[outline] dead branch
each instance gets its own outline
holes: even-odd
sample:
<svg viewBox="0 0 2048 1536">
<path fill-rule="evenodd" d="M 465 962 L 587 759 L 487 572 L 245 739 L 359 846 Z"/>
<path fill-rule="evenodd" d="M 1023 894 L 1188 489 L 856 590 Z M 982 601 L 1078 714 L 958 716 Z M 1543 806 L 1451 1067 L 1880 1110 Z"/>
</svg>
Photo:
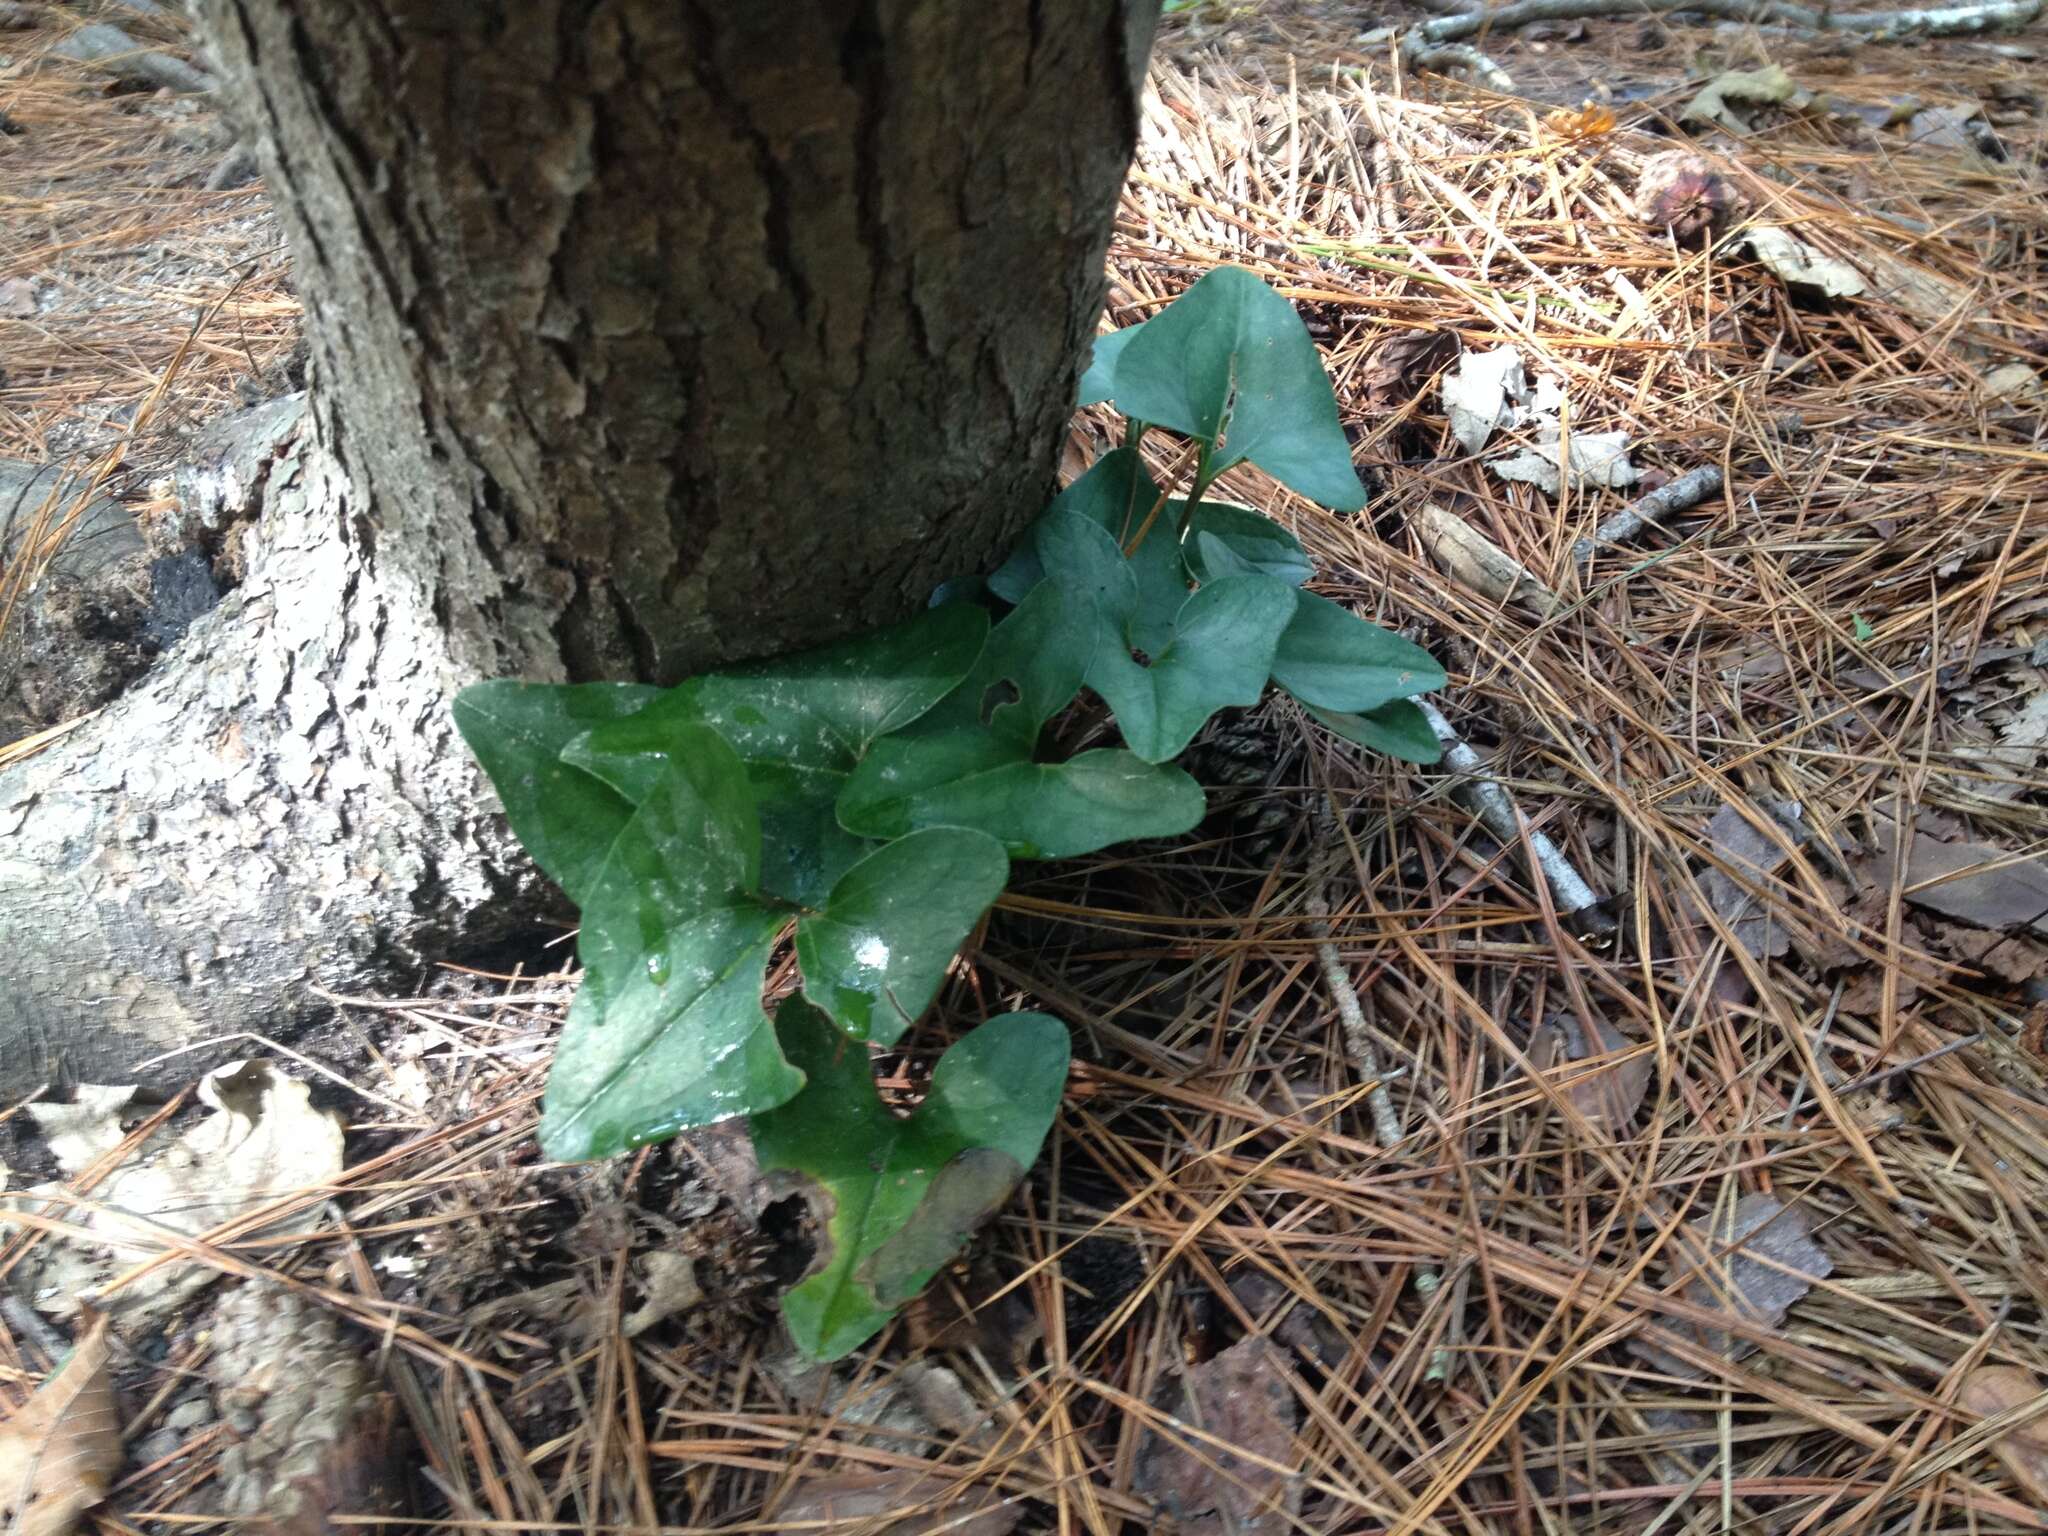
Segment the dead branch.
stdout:
<svg viewBox="0 0 2048 1536">
<path fill-rule="evenodd" d="M 1722 489 L 1724 478 L 1718 466 L 1704 465 L 1687 472 L 1632 503 L 1598 525 L 1590 537 L 1578 540 L 1574 546 L 1574 560 L 1581 562 L 1590 561 L 1601 547 L 1632 537 L 1644 527 L 1660 523 L 1664 518 L 1697 505 Z"/>
</svg>

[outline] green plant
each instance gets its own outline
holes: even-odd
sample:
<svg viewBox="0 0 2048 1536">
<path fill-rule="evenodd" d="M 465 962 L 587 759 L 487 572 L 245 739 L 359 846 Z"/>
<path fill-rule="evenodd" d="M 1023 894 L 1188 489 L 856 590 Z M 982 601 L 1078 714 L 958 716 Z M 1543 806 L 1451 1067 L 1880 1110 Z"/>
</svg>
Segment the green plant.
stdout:
<svg viewBox="0 0 2048 1536">
<path fill-rule="evenodd" d="M 1299 543 L 1259 513 L 1201 499 L 1218 473 L 1245 460 L 1342 511 L 1365 503 L 1315 348 L 1290 304 L 1243 270 L 1215 270 L 1151 320 L 1098 341 L 1081 402 L 1111 401 L 1132 420 L 1132 438 L 1060 495 L 986 587 L 1009 611 L 949 600 L 904 623 L 826 648 L 694 678 L 666 692 L 633 685 L 478 684 L 457 698 L 455 720 L 497 789 L 515 834 L 583 913 L 578 952 L 585 969 L 546 1090 L 540 1140 L 552 1158 L 590 1159 L 745 1113 L 765 1169 L 793 1174 L 827 1212 L 818 1265 L 783 1301 L 795 1339 L 812 1354 L 835 1358 L 870 1338 L 1014 1188 L 1048 1131 L 1066 1073 L 1067 1034 L 1054 1019 L 1023 1013 L 984 1023 L 944 1053 L 920 1110 L 901 1120 L 877 1097 L 866 1048 L 894 1044 L 935 997 L 954 956 L 1006 883 L 1011 859 L 1060 858 L 1191 829 L 1205 812 L 1200 787 L 1170 762 L 1218 708 L 1257 703 L 1269 681 L 1292 693 L 1334 732 L 1400 757 L 1434 761 L 1438 744 L 1412 698 L 1444 680 L 1427 653 L 1301 588 L 1313 570 Z M 1127 746 L 1058 758 L 1045 750 L 1045 728 L 1086 687 L 1110 706 Z M 1136 446 L 1145 431 L 1165 429 L 1194 440 L 1193 484 L 1177 499 L 1151 481 Z M 788 934 L 802 986 L 770 1019 L 761 1004 L 766 964 Z"/>
</svg>

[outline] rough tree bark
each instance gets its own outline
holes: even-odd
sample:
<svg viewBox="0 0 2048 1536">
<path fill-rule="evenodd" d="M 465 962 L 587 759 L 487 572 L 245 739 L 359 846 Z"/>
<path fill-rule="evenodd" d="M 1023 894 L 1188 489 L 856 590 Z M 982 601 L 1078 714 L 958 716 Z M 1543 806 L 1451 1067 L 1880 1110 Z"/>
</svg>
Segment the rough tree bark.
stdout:
<svg viewBox="0 0 2048 1536">
<path fill-rule="evenodd" d="M 0 776 L 0 921 L 11 979 L 0 997 L 0 1089 L 12 1095 L 63 1069 L 102 1078 L 145 1056 L 236 1031 L 286 1028 L 317 996 L 496 935 L 531 912 L 536 879 L 490 814 L 448 717 L 451 694 L 482 675 L 672 681 L 715 662 L 787 649 L 900 617 L 943 578 L 986 567 L 1044 500 L 1081 353 L 1100 311 L 1102 254 L 1134 134 L 1153 0 L 874 0 L 740 7 L 641 0 L 202 0 L 202 16 L 290 238 L 312 342 L 311 401 L 302 423 L 273 410 L 191 481 L 187 516 L 212 532 L 247 517 L 242 583 L 133 689 L 51 749 Z"/>
</svg>

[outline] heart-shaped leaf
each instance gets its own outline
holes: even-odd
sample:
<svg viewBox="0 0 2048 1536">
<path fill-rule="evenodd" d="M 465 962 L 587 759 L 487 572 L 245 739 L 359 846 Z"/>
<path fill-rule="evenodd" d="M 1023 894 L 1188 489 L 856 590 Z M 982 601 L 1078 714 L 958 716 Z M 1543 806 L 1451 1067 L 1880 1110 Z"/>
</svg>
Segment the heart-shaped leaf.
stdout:
<svg viewBox="0 0 2048 1536">
<path fill-rule="evenodd" d="M 1188 520 L 1184 548 L 1190 573 L 1198 580 L 1206 581 L 1249 570 L 1275 576 L 1298 588 L 1314 575 L 1313 563 L 1294 536 L 1267 517 L 1251 509 L 1229 504 L 1203 501 Z M 1175 501 L 1169 509 L 1177 521 L 1181 518 L 1183 504 Z"/>
<path fill-rule="evenodd" d="M 1070 514 L 1044 520 L 1037 542 L 1051 586 L 1087 596 L 1099 629 L 1085 681 L 1111 706 L 1127 743 L 1140 759 L 1157 763 L 1177 754 L 1217 709 L 1256 703 L 1263 691 L 1279 639 L 1293 611 L 1296 593 L 1281 580 L 1258 574 L 1235 575 L 1205 585 L 1180 603 L 1169 628 L 1151 651 L 1137 644 L 1139 597 L 1135 579 L 1116 542 L 1089 520 Z"/>
<path fill-rule="evenodd" d="M 958 815 L 927 814 L 926 797 L 954 783 L 1004 767 L 1029 766 L 1041 728 L 1078 693 L 1096 637 L 1091 604 L 1043 580 L 993 632 L 972 671 L 947 698 L 907 729 L 878 739 L 846 783 L 837 803 L 841 824 L 855 836 L 893 838 L 920 826 L 971 825 L 1003 839 L 1014 856 L 1028 856 L 999 831 Z"/>
<path fill-rule="evenodd" d="M 1176 766 L 1147 763 L 1126 750 L 1101 749 L 1084 752 L 1061 764 L 1011 759 L 949 778 L 934 774 L 896 795 L 876 794 L 851 806 L 843 796 L 840 813 L 868 836 L 895 836 L 922 826 L 969 826 L 998 838 L 1012 858 L 1051 859 L 1072 857 L 1131 839 L 1181 835 L 1199 823 L 1207 808 L 1199 785 Z M 878 755 L 895 739 L 887 737 L 878 747 Z"/>
<path fill-rule="evenodd" d="M 1409 699 L 1397 699 L 1366 713 L 1341 713 L 1310 707 L 1308 713 L 1338 736 L 1373 749 L 1400 760 L 1429 765 L 1441 760 L 1442 745 L 1421 708 Z"/>
<path fill-rule="evenodd" d="M 974 665 L 989 635 L 986 611 L 967 605 L 947 605 L 853 641 L 690 679 L 649 705 L 633 724 L 599 728 L 574 745 L 569 760 L 594 767 L 601 759 L 613 764 L 606 772 L 633 799 L 634 761 L 662 752 L 660 733 L 673 724 L 713 724 L 746 761 L 763 826 L 762 891 L 809 907 L 823 903 L 834 882 L 871 848 L 840 828 L 833 806 L 849 775 L 874 740 L 919 718 L 959 685 Z"/>
<path fill-rule="evenodd" d="M 866 1051 L 850 1043 L 815 1008 L 795 998 L 781 1006 L 776 1023 L 784 1051 L 809 1078 L 803 1091 L 782 1107 L 754 1115 L 751 1131 L 762 1171 L 797 1175 L 814 1195 L 825 1226 L 813 1272 L 783 1297 L 783 1310 L 798 1346 L 817 1359 L 838 1359 L 871 1338 L 960 1248 L 977 1225 L 1004 1202 L 1038 1153 L 1064 1089 L 1069 1050 L 1065 1027 L 1041 1014 L 1016 1014 L 992 1020 L 955 1043 L 938 1061 L 925 1101 L 908 1118 L 895 1116 L 880 1102 Z"/>
<path fill-rule="evenodd" d="M 547 1155 L 564 1161 L 601 1157 L 698 1125 L 781 1104 L 802 1085 L 802 1075 L 783 1058 L 760 1004 L 763 966 L 786 916 L 749 895 L 759 877 L 760 831 L 744 765 L 729 744 L 707 727 L 674 722 L 669 729 L 670 750 L 589 885 L 578 943 L 587 974 L 561 1039 L 544 1101 L 540 1138 Z"/>
<path fill-rule="evenodd" d="M 1130 643 L 1145 651 L 1163 649 L 1189 586 L 1178 553 L 1177 503 L 1161 507 L 1161 493 L 1133 448 L 1119 448 L 1101 456 L 1089 470 L 1065 489 L 1020 541 L 1016 553 L 990 579 L 990 588 L 1007 601 L 1018 604 L 1046 575 L 1039 543 L 1045 531 L 1071 515 L 1093 524 L 1129 553 L 1127 563 L 1136 588 L 1137 608 L 1130 622 Z"/>
<path fill-rule="evenodd" d="M 657 697 L 657 689 L 626 684 L 550 685 L 501 680 L 474 684 L 458 694 L 452 710 L 458 729 L 493 783 L 512 829 L 535 862 L 580 906 L 593 875 L 632 813 L 632 805 L 604 783 L 559 758 L 564 747 L 595 726 L 633 714 Z"/>
<path fill-rule="evenodd" d="M 1146 321 L 1094 337 L 1090 361 L 1079 382 L 1077 407 L 1085 407 L 1109 400 L 1114 392 L 1114 384 L 1118 361 L 1124 349 L 1141 330 Z"/>
<path fill-rule="evenodd" d="M 1335 602 L 1304 591 L 1274 654 L 1272 680 L 1306 705 L 1347 713 L 1368 712 L 1394 699 L 1404 699 L 1443 687 L 1447 676 L 1428 653 L 1405 639 L 1366 622 Z"/>
<path fill-rule="evenodd" d="M 1289 621 L 1297 595 L 1293 589 L 1269 577 L 1247 574 L 1205 584 L 1184 603 L 1168 647 L 1143 665 L 1126 650 L 1099 650 L 1087 683 L 1112 706 L 1120 732 L 1137 756 L 1149 762 L 1161 762 L 1180 753 L 1213 714 L 1224 707 L 1256 705 L 1264 690 L 1279 637 Z"/>
<path fill-rule="evenodd" d="M 1141 328 L 1119 351 L 1113 377 L 1115 406 L 1126 415 L 1219 445 L 1212 467 L 1219 471 L 1247 459 L 1302 494 L 1338 511 L 1358 511 L 1366 502 L 1319 355 L 1293 305 L 1245 269 L 1224 266 L 1208 273 Z"/>
<path fill-rule="evenodd" d="M 927 1008 L 958 948 L 1005 885 L 1010 865 L 1000 843 L 986 834 L 955 826 L 913 832 L 867 855 L 838 879 L 821 911 L 800 920 L 794 942 L 806 996 L 852 1038 L 888 1046 Z"/>
</svg>

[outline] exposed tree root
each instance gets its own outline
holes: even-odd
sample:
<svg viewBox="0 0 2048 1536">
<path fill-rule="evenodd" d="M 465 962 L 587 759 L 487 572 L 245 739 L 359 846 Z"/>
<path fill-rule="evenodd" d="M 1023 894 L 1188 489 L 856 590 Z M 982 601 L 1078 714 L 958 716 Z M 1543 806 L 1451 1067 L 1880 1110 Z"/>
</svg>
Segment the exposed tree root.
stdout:
<svg viewBox="0 0 2048 1536">
<path fill-rule="evenodd" d="M 1844 33 L 1875 42 L 2020 29 L 2040 16 L 2048 0 L 1985 0 L 1978 4 L 1843 14 L 1780 0 L 1515 0 L 1508 4 L 1433 18 L 1401 31 L 1384 27 L 1362 34 L 1359 41 L 1368 46 L 1392 41 L 1410 67 L 1461 72 L 1494 89 L 1513 92 L 1512 77 L 1496 62 L 1465 40 L 1505 32 L 1538 22 L 1684 12 L 1808 33 Z"/>
</svg>

